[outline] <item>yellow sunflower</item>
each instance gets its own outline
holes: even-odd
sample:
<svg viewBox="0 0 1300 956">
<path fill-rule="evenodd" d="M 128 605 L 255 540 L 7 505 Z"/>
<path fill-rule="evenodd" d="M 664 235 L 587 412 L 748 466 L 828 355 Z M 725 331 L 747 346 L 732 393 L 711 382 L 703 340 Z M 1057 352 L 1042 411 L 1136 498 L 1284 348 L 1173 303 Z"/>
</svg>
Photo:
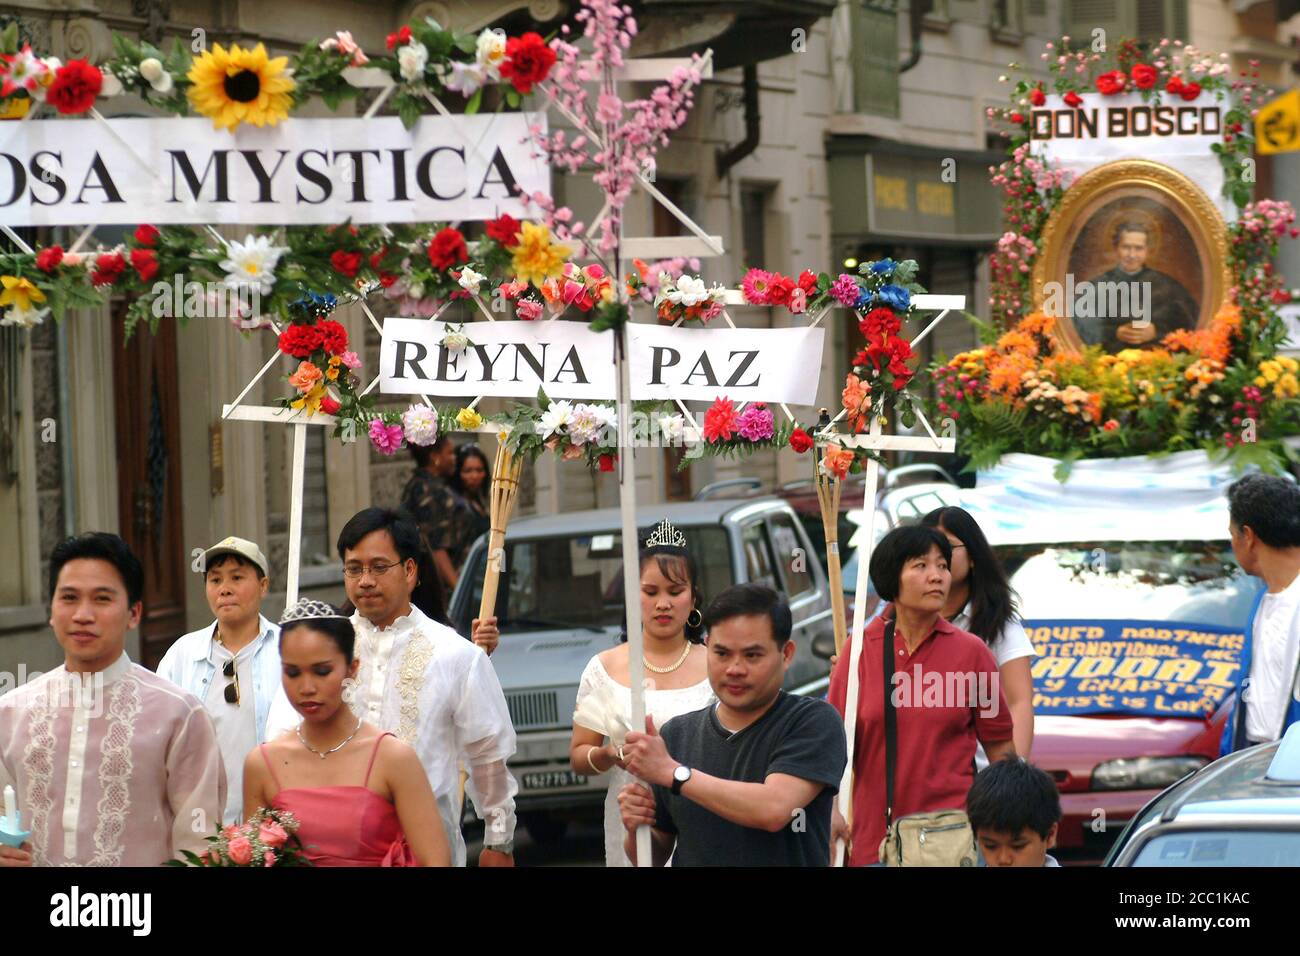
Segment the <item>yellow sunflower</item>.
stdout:
<svg viewBox="0 0 1300 956">
<path fill-rule="evenodd" d="M 568 247 L 554 243 L 549 228 L 543 224 L 523 222 L 518 243 L 513 252 L 513 266 L 517 280 L 530 281 L 539 288 L 547 278 L 560 276 L 571 251 Z"/>
<path fill-rule="evenodd" d="M 228 52 L 218 43 L 195 60 L 187 76 L 193 85 L 188 90 L 189 100 L 198 112 L 213 119 L 214 126 L 233 130 L 242 121 L 261 127 L 268 124 L 273 126 L 286 117 L 293 100 L 290 94 L 295 85 L 286 70 L 288 57 L 269 59 L 264 45 L 260 42 L 254 49 L 245 50 L 235 43 Z"/>
</svg>

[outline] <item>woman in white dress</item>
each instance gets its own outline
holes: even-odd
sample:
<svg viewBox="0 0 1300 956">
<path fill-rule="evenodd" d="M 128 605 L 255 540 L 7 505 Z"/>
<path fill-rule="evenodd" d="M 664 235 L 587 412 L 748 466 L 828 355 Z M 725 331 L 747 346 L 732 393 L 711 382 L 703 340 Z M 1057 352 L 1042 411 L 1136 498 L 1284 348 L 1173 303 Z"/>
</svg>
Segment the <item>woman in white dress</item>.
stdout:
<svg viewBox="0 0 1300 956">
<path fill-rule="evenodd" d="M 936 509 L 922 518 L 922 524 L 939 529 L 947 537 L 952 547 L 950 592 L 942 614 L 951 623 L 983 639 L 996 658 L 1001 686 L 1013 719 L 1013 737 L 1017 756 L 1029 760 L 1034 731 L 1033 693 L 1031 663 L 1036 652 L 1019 618 L 1015 597 L 1004 570 L 975 519 L 964 509 L 954 506 Z M 982 747 L 977 747 L 976 766 L 982 770 L 988 762 Z"/>
<path fill-rule="evenodd" d="M 646 711 L 660 728 L 673 717 L 706 707 L 714 698 L 707 675 L 702 616 L 703 596 L 698 588 L 699 575 L 693 558 L 686 550 L 684 536 L 663 521 L 640 551 L 640 593 L 644 660 L 647 680 Z M 609 773 L 604 825 L 607 866 L 631 866 L 623 848 L 624 829 L 617 799 L 619 791 L 634 779 L 618 755 L 630 724 L 629 644 L 623 643 L 592 657 L 583 673 L 578 693 L 570 751 L 571 764 L 575 772 L 587 775 Z"/>
</svg>

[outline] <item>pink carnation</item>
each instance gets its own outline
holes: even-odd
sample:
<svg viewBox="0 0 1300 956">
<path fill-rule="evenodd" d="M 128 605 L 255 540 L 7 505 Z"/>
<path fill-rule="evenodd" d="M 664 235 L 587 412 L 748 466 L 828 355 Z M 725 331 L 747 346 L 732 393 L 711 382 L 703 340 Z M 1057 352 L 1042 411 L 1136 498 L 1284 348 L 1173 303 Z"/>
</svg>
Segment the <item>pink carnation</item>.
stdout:
<svg viewBox="0 0 1300 956">
<path fill-rule="evenodd" d="M 519 319 L 526 320 L 535 320 L 541 317 L 543 310 L 542 304 L 533 299 L 521 298 L 516 305 L 516 312 Z"/>
<path fill-rule="evenodd" d="M 756 403 L 748 406 L 741 414 L 737 423 L 737 430 L 741 436 L 751 441 L 760 441 L 772 439 L 774 432 L 774 416 L 764 403 Z"/>
<path fill-rule="evenodd" d="M 830 295 L 843 306 L 852 307 L 858 298 L 860 290 L 855 278 L 849 274 L 841 274 L 830 287 Z"/>
<path fill-rule="evenodd" d="M 391 425 L 387 424 L 379 417 L 371 421 L 369 428 L 369 437 L 374 447 L 383 454 L 391 456 L 403 446 L 403 430 L 400 424 Z"/>
<path fill-rule="evenodd" d="M 343 365 L 350 369 L 355 370 L 361 366 L 362 362 L 355 351 L 345 351 L 340 355 L 340 359 Z"/>
</svg>

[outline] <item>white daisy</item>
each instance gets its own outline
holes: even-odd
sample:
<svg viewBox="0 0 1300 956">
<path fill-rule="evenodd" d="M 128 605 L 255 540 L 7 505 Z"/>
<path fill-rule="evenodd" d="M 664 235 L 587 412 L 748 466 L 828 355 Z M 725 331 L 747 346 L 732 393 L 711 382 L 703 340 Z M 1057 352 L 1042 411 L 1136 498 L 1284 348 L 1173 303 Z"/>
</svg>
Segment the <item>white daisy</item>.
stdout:
<svg viewBox="0 0 1300 956">
<path fill-rule="evenodd" d="M 574 406 L 565 399 L 552 402 L 542 414 L 536 427 L 539 434 L 546 439 L 561 432 L 569 423 L 574 412 Z"/>
<path fill-rule="evenodd" d="M 256 289 L 262 294 L 271 294 L 275 279 L 274 271 L 280 257 L 289 248 L 273 246 L 268 235 L 250 237 L 245 243 L 230 239 L 227 243 L 228 257 L 220 262 L 220 267 L 227 272 L 224 281 L 230 288 L 251 287 Z"/>
</svg>

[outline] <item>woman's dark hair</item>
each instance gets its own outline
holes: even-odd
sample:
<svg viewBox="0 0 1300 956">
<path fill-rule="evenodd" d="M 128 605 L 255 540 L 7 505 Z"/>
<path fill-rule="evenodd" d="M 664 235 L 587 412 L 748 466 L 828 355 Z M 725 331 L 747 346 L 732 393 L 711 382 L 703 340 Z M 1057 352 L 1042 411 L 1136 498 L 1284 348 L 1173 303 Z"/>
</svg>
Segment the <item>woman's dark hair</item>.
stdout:
<svg viewBox="0 0 1300 956">
<path fill-rule="evenodd" d="M 447 435 L 441 435 L 430 445 L 420 445 L 408 442 L 409 451 L 418 468 L 426 468 L 433 454 L 443 448 L 450 439 Z"/>
<path fill-rule="evenodd" d="M 388 532 L 393 541 L 396 552 L 403 562 L 408 559 L 419 560 L 420 552 L 420 531 L 415 520 L 406 510 L 371 507 L 358 512 L 348 521 L 340 532 L 337 544 L 340 560 L 345 560 L 346 551 L 355 548 L 364 537 L 376 531 L 383 530 Z"/>
<path fill-rule="evenodd" d="M 1005 571 L 975 519 L 961 507 L 950 506 L 936 509 L 924 516 L 921 523 L 956 536 L 965 547 L 970 568 L 969 585 L 970 631 L 989 644 L 997 640 L 1005 627 L 1017 614 L 1016 598 L 1011 588 Z"/>
<path fill-rule="evenodd" d="M 281 647 L 285 635 L 298 628 L 307 627 L 327 636 L 336 644 L 346 661 L 350 664 L 354 656 L 355 632 L 351 621 L 342 617 L 337 618 L 320 618 L 291 621 L 280 626 L 280 641 Z"/>
<path fill-rule="evenodd" d="M 58 543 L 51 553 L 49 568 L 49 585 L 51 601 L 55 593 L 60 572 L 68 562 L 79 559 L 96 559 L 105 561 L 113 565 L 122 579 L 129 606 L 143 600 L 144 575 L 142 564 L 122 538 L 115 534 L 100 532 L 88 532 L 77 536 L 66 538 Z"/>
<path fill-rule="evenodd" d="M 761 584 L 751 582 L 728 587 L 715 597 L 704 613 L 705 624 L 711 629 L 722 622 L 736 617 L 754 615 L 767 616 L 770 621 L 772 633 L 778 648 L 783 648 L 790 638 L 793 625 L 791 609 L 785 598 L 773 589 Z"/>
<path fill-rule="evenodd" d="M 1249 526 L 1262 543 L 1270 547 L 1280 549 L 1300 546 L 1300 487 L 1290 480 L 1274 475 L 1250 474 L 1233 483 L 1227 490 L 1231 520 L 1240 529 Z"/>
<path fill-rule="evenodd" d="M 455 456 L 455 469 L 448 482 L 455 491 L 462 495 L 473 494 L 483 495 L 485 486 L 481 486 L 477 492 L 471 492 L 463 485 L 461 473 L 464 464 L 470 457 L 477 457 L 481 462 L 485 470 L 485 484 L 491 480 L 492 469 L 487 457 L 480 447 L 473 443 L 467 443 L 457 448 Z"/>
<path fill-rule="evenodd" d="M 886 534 L 871 552 L 869 567 L 870 579 L 882 601 L 893 602 L 898 598 L 902 571 L 907 561 L 927 555 L 937 546 L 946 562 L 951 562 L 951 547 L 946 537 L 935 528 L 914 524 L 897 527 Z"/>
<path fill-rule="evenodd" d="M 700 624 L 694 625 L 690 624 L 689 617 L 684 631 L 686 639 L 692 643 L 701 644 L 706 630 L 703 621 L 704 597 L 699 585 L 700 576 L 697 564 L 693 556 L 686 548 L 666 545 L 658 545 L 639 550 L 638 569 L 643 569 L 649 560 L 655 560 L 660 571 L 673 584 L 689 584 L 691 590 L 693 610 L 700 610 Z M 627 626 L 625 617 L 621 634 L 621 641 L 627 642 Z"/>
</svg>

